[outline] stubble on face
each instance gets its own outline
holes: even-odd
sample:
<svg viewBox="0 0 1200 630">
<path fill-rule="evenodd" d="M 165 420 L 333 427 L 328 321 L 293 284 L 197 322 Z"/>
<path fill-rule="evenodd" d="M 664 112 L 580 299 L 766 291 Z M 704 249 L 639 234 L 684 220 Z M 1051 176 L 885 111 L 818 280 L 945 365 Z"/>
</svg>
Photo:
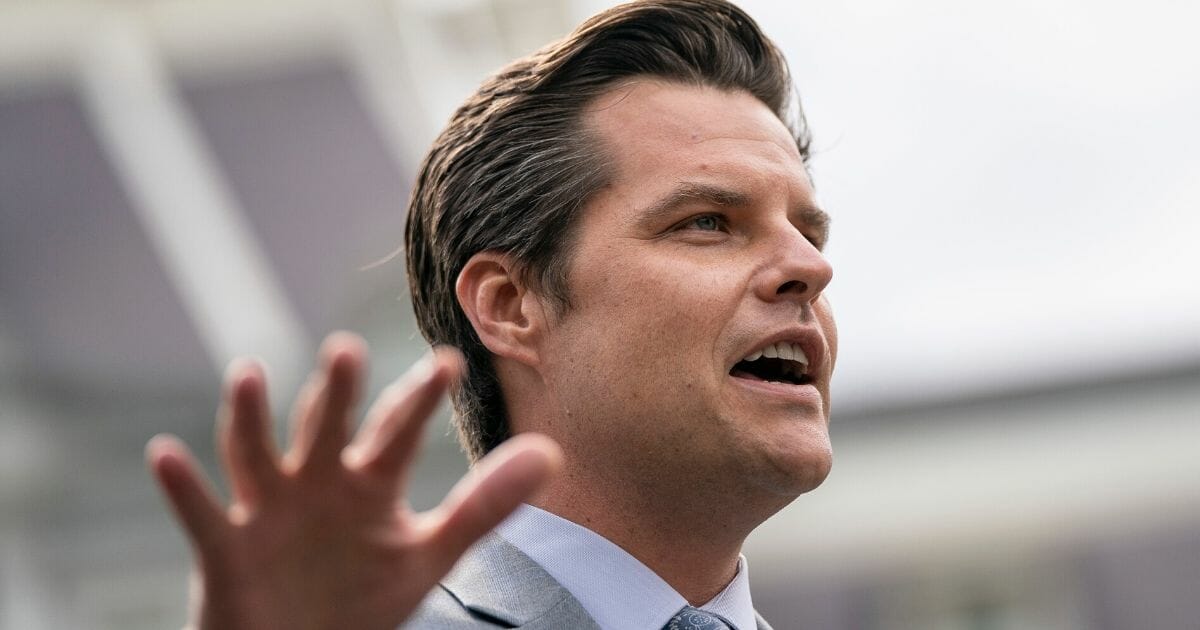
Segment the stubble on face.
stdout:
<svg viewBox="0 0 1200 630">
<path fill-rule="evenodd" d="M 772 328 L 802 322 L 826 335 L 824 365 L 830 370 L 837 343 L 825 300 L 776 300 L 762 290 L 776 276 L 799 273 L 807 263 L 821 275 L 819 253 L 803 249 L 812 227 L 803 218 L 815 216 L 811 189 L 792 136 L 768 108 L 748 94 L 643 79 L 619 86 L 597 101 L 587 115 L 586 124 L 613 157 L 613 182 L 591 199 L 574 234 L 569 279 L 571 307 L 553 320 L 544 351 L 546 385 L 568 460 L 592 486 L 637 495 L 650 503 L 671 495 L 745 502 L 751 495 L 774 497 L 764 501 L 772 511 L 821 482 L 829 471 L 828 412 L 828 371 L 818 378 L 819 404 L 802 404 L 741 391 L 729 376 L 730 361 Z M 723 216 L 722 233 L 708 230 L 715 215 Z"/>
</svg>

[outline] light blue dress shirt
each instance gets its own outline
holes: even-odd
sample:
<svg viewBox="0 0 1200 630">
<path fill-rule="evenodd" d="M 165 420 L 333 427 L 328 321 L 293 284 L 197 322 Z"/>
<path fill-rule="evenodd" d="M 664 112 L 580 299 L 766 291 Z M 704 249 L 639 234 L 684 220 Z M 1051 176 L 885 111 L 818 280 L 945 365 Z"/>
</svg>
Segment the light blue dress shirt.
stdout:
<svg viewBox="0 0 1200 630">
<path fill-rule="evenodd" d="M 688 602 L 659 576 L 620 547 L 585 527 L 533 506 L 522 505 L 496 529 L 497 533 L 536 562 L 573 595 L 603 630 L 660 630 Z M 746 561 L 741 555 L 735 577 L 720 594 L 698 608 L 721 616 L 734 625 L 735 630 L 754 630 L 757 626 L 750 593 Z"/>
</svg>

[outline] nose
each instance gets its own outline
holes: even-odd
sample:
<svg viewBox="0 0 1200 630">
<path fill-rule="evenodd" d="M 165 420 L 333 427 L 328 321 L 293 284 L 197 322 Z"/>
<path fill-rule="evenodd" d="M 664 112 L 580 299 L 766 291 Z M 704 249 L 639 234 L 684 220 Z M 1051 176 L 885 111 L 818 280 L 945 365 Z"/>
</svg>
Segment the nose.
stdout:
<svg viewBox="0 0 1200 630">
<path fill-rule="evenodd" d="M 787 300 L 805 303 L 816 301 L 832 279 L 832 266 L 822 252 L 799 231 L 789 224 L 765 245 L 765 265 L 756 284 L 756 291 L 761 299 L 768 302 Z"/>
</svg>

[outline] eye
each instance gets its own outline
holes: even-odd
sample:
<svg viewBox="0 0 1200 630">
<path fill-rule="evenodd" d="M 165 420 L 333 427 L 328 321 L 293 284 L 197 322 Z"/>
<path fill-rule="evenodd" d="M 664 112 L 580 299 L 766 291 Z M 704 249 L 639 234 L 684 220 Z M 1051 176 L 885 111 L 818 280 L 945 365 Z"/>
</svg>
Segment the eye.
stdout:
<svg viewBox="0 0 1200 630">
<path fill-rule="evenodd" d="M 686 223 L 682 224 L 681 228 L 690 228 L 702 231 L 721 231 L 725 226 L 725 218 L 719 215 L 707 214 L 691 218 Z"/>
</svg>

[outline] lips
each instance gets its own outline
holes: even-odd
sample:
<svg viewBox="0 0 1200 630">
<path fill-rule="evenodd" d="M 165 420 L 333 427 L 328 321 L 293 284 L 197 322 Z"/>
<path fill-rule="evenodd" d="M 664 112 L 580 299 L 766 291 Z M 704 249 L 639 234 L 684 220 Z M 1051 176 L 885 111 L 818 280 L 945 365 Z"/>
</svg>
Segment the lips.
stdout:
<svg viewBox="0 0 1200 630">
<path fill-rule="evenodd" d="M 730 368 L 729 374 L 734 377 L 747 380 L 788 385 L 808 385 L 814 382 L 819 364 L 824 355 L 824 341 L 817 332 L 807 329 L 795 329 L 775 334 L 761 341 Z"/>
<path fill-rule="evenodd" d="M 787 383 L 798 385 L 810 383 L 812 379 L 807 373 L 809 361 L 802 348 L 797 344 L 786 342 L 777 342 L 752 353 L 735 365 L 730 373 L 736 377 L 762 381 Z"/>
</svg>

